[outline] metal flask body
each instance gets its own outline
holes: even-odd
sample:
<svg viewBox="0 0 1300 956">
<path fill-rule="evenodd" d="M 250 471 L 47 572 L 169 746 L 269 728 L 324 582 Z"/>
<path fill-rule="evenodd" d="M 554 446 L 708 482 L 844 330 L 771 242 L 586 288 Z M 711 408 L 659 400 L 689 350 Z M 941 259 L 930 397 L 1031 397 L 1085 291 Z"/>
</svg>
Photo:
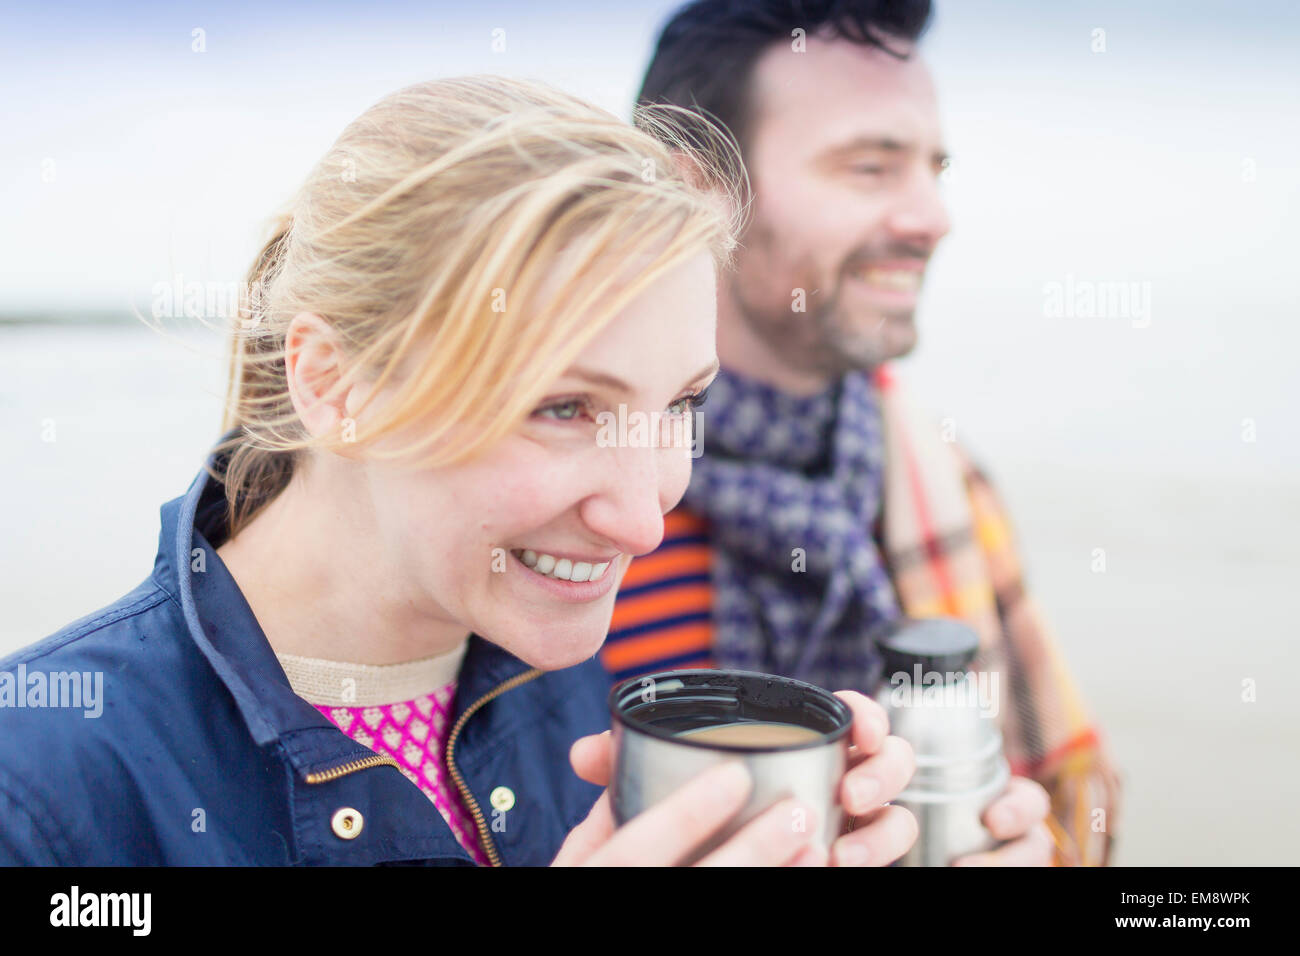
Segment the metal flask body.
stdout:
<svg viewBox="0 0 1300 956">
<path fill-rule="evenodd" d="M 978 648 L 978 635 L 962 622 L 943 618 L 898 621 L 875 638 L 884 659 L 884 672 L 874 698 L 889 712 L 890 732 L 908 741 L 915 753 L 916 771 L 904 791 L 891 802 L 912 811 L 920 829 L 915 844 L 897 863 L 901 866 L 946 866 L 965 854 L 991 849 L 998 844 L 982 823 L 983 812 L 1006 787 L 1010 774 L 998 725 L 996 683 L 970 669 Z"/>
<path fill-rule="evenodd" d="M 746 804 L 714 837 L 681 863 L 689 864 L 712 852 L 750 821 L 786 797 L 793 797 L 815 810 L 817 820 L 792 819 L 791 826 L 816 826 L 820 842 L 828 851 L 842 829 L 844 819 L 838 792 L 846 769 L 852 713 L 846 704 L 825 690 L 802 682 L 767 674 L 702 669 L 663 672 L 622 682 L 611 691 L 612 734 L 616 757 L 609 793 L 615 823 L 620 827 L 711 767 L 735 759 L 745 764 L 753 786 Z M 749 720 L 799 724 L 819 732 L 816 739 L 796 744 L 760 748 L 698 743 L 674 736 L 685 731 Z"/>
</svg>

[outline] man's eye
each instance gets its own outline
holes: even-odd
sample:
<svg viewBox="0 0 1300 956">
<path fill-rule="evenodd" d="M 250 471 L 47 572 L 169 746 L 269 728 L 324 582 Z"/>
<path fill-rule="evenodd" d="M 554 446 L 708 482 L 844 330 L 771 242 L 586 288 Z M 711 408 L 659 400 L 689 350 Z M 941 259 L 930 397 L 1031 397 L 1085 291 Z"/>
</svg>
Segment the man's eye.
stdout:
<svg viewBox="0 0 1300 956">
<path fill-rule="evenodd" d="M 852 172 L 865 175 L 880 175 L 885 171 L 884 167 L 875 165 L 861 165 L 852 167 Z"/>
<path fill-rule="evenodd" d="M 539 417 L 548 418 L 554 420 L 567 421 L 579 418 L 584 408 L 584 402 L 575 399 L 559 402 L 538 408 L 533 414 Z"/>
</svg>

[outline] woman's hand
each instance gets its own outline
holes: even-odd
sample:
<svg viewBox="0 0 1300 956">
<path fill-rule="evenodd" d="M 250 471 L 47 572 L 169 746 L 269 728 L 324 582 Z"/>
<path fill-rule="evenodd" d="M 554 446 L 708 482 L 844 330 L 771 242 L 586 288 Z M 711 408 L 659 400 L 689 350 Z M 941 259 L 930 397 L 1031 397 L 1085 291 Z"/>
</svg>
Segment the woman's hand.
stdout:
<svg viewBox="0 0 1300 956">
<path fill-rule="evenodd" d="M 886 865 L 904 854 L 914 841 L 918 830 L 914 818 L 904 808 L 883 806 L 903 789 L 915 768 L 911 747 L 899 738 L 888 736 L 888 721 L 882 707 L 855 691 L 837 693 L 853 711 L 849 767 L 841 783 L 841 803 L 857 825 L 836 840 L 829 857 L 815 841 L 820 827 L 815 810 L 789 798 L 762 813 L 697 865 Z M 742 765 L 733 762 L 712 768 L 616 830 L 606 790 L 584 821 L 569 834 L 553 865 L 673 865 L 688 856 L 742 808 L 752 785 Z M 578 739 L 569 758 L 581 779 L 607 787 L 612 772 L 613 750 L 609 732 Z M 803 825 L 794 827 L 791 820 L 799 819 Z"/>
<path fill-rule="evenodd" d="M 745 804 L 751 785 L 750 777 L 740 763 L 729 763 L 711 768 L 616 830 L 606 789 L 585 820 L 571 831 L 552 865 L 629 866 L 668 866 L 677 864 L 711 836 Z M 793 800 L 784 800 L 755 819 L 696 865 L 745 866 L 816 865 L 825 861 L 825 853 L 812 845 L 817 825 L 812 810 Z M 611 749 L 609 732 L 577 741 L 570 755 L 578 774 L 593 783 L 607 782 Z M 793 814 L 801 807 L 808 818 L 806 827 L 792 827 Z"/>
<path fill-rule="evenodd" d="M 900 737 L 888 735 L 888 717 L 883 707 L 875 701 L 855 691 L 835 692 L 854 711 L 848 769 L 841 786 L 841 802 L 848 820 L 848 832 L 837 839 L 832 849 L 832 864 L 842 866 L 885 866 L 899 858 L 911 848 L 918 834 L 918 826 L 913 814 L 901 807 L 884 805 L 904 789 L 916 768 L 912 746 Z"/>
</svg>

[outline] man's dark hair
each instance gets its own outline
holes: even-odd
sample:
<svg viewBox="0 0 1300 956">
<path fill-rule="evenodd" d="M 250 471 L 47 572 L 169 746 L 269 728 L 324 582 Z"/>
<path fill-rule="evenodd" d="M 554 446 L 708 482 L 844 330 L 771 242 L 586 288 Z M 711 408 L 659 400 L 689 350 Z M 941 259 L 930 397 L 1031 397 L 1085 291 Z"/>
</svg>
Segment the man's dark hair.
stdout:
<svg viewBox="0 0 1300 956">
<path fill-rule="evenodd" d="M 661 32 L 638 98 L 639 104 L 667 103 L 702 112 L 724 127 L 745 148 L 750 78 L 755 62 L 772 44 L 793 42 L 795 28 L 803 29 L 805 38 L 822 33 L 880 49 L 904 59 L 909 51 L 897 47 L 897 41 L 916 42 L 929 24 L 931 0 L 695 0 L 691 1 L 672 16 Z"/>
</svg>

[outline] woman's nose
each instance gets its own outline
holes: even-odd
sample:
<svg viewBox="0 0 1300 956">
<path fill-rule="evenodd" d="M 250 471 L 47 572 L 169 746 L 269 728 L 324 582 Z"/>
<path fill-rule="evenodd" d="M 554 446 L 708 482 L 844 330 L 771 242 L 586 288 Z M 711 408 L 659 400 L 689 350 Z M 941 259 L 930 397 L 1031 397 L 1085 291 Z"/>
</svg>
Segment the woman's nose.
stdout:
<svg viewBox="0 0 1300 956">
<path fill-rule="evenodd" d="M 601 450 L 600 491 L 584 500 L 583 519 L 593 532 L 602 536 L 622 552 L 635 555 L 653 551 L 662 541 L 664 530 L 663 514 L 666 506 L 678 497 L 666 488 L 661 459 L 665 450 L 651 447 L 609 447 Z"/>
</svg>

